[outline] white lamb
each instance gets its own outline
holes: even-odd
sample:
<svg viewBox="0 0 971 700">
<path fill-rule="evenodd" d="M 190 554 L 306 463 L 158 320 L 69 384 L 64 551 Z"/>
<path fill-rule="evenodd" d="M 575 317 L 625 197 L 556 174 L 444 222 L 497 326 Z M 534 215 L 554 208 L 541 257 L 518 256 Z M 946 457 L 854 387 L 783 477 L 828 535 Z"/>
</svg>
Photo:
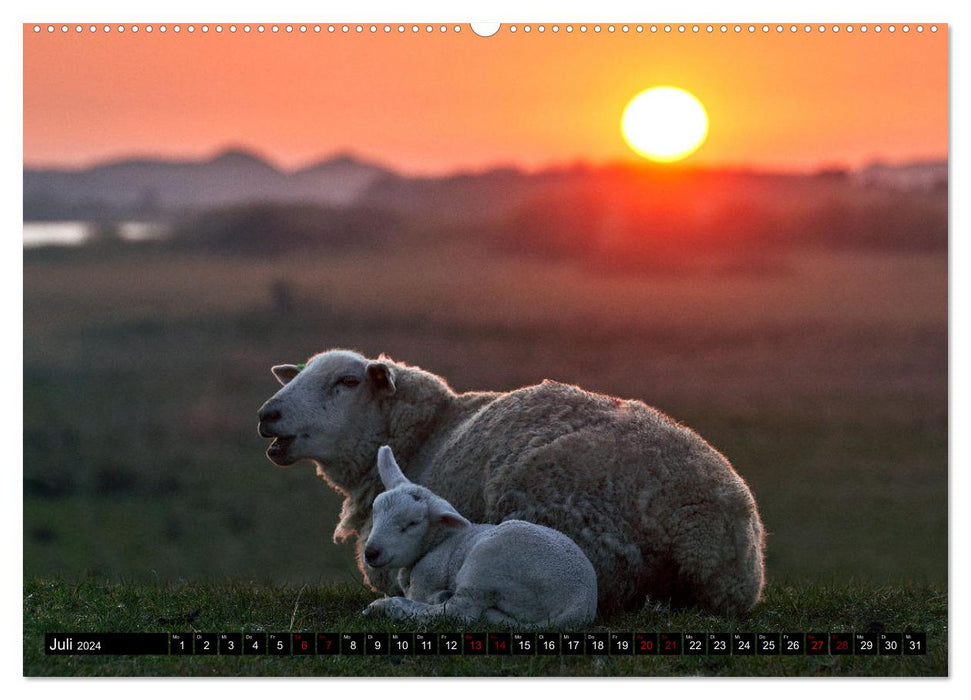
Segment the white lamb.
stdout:
<svg viewBox="0 0 971 700">
<path fill-rule="evenodd" d="M 441 497 L 407 479 L 395 461 L 391 448 L 385 445 L 378 450 L 377 469 L 386 491 L 378 495 L 373 504 L 373 526 L 364 548 L 366 562 L 375 569 L 397 570 L 397 580 L 406 597 L 388 597 L 375 600 L 363 613 L 367 615 L 381 614 L 397 619 L 424 619 L 441 616 L 464 623 L 479 621 L 524 629 L 581 626 L 591 623 L 596 615 L 597 583 L 593 566 L 577 545 L 561 532 L 519 520 L 508 520 L 498 525 L 472 524 Z"/>
</svg>

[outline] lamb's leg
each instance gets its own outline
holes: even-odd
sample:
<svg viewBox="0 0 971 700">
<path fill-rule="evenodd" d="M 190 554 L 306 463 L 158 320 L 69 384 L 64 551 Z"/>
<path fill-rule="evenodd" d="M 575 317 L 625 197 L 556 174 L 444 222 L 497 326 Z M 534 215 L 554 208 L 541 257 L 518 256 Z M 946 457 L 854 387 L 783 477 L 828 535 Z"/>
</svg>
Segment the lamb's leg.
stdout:
<svg viewBox="0 0 971 700">
<path fill-rule="evenodd" d="M 463 623 L 470 623 L 482 616 L 483 612 L 482 606 L 465 597 L 451 597 L 441 603 L 435 604 L 430 604 L 412 600 L 402 597 L 380 598 L 373 602 L 365 609 L 363 614 L 371 616 L 384 615 L 393 619 L 402 620 L 426 620 L 437 617 L 443 617 Z"/>
<path fill-rule="evenodd" d="M 400 596 L 382 598 L 374 601 L 363 611 L 363 615 L 374 616 L 386 616 L 396 620 L 419 619 L 426 619 L 444 615 L 444 604 L 429 604 L 411 600 Z"/>
</svg>

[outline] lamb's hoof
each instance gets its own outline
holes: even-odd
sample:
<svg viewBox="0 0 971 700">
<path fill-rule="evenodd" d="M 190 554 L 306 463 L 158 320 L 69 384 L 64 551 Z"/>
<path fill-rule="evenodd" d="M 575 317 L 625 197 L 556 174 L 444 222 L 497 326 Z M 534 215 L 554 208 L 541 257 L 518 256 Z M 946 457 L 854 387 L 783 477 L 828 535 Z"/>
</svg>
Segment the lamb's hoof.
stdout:
<svg viewBox="0 0 971 700">
<path fill-rule="evenodd" d="M 377 617 L 386 615 L 386 609 L 389 599 L 390 598 L 380 598 L 371 603 L 362 611 L 362 615 L 370 617 Z"/>
</svg>

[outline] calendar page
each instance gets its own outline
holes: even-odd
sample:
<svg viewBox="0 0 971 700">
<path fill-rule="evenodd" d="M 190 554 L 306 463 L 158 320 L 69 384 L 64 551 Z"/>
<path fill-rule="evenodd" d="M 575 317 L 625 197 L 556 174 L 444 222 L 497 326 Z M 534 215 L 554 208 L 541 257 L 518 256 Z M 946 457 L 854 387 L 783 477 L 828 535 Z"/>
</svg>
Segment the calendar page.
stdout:
<svg viewBox="0 0 971 700">
<path fill-rule="evenodd" d="M 29 22 L 23 25 L 23 675 L 29 676 L 948 676 L 948 25 L 944 23 L 500 22 L 235 22 Z"/>
</svg>

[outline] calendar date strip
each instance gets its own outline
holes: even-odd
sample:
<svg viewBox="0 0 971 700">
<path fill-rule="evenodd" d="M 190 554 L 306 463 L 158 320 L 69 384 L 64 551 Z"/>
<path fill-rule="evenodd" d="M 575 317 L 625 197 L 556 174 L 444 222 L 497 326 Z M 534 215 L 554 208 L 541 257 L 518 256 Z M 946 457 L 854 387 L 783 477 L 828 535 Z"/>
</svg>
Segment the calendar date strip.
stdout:
<svg viewBox="0 0 971 700">
<path fill-rule="evenodd" d="M 926 632 L 871 632 L 857 633 L 835 632 L 543 632 L 529 633 L 511 632 L 367 633 L 327 632 L 125 633 L 45 632 L 45 655 L 81 655 L 306 656 L 400 656 L 404 655 L 467 656 L 539 655 L 566 656 L 663 656 L 667 655 L 700 656 L 768 656 L 805 655 L 906 656 L 927 654 Z"/>
</svg>

